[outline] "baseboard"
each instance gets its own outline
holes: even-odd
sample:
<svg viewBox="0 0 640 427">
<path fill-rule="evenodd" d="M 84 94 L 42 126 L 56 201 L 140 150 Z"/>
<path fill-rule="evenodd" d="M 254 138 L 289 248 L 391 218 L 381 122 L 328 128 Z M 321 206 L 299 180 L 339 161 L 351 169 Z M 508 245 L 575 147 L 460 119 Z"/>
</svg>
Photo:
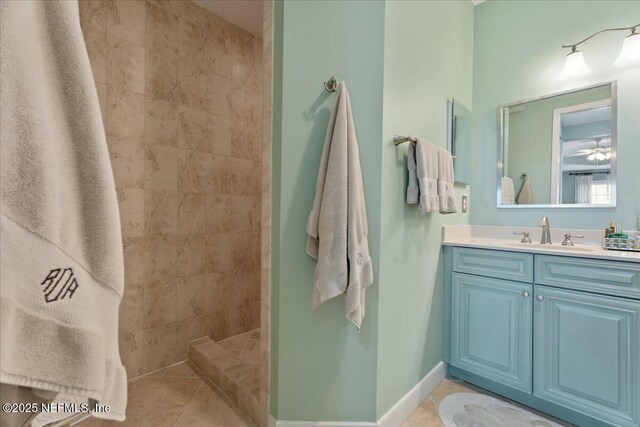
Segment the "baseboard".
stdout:
<svg viewBox="0 0 640 427">
<path fill-rule="evenodd" d="M 388 410 L 377 422 L 377 427 L 396 427 L 401 426 L 418 407 L 429 395 L 433 390 L 446 376 L 446 364 L 441 361 L 426 375 L 407 393 Z"/>
<path fill-rule="evenodd" d="M 336 421 L 332 422 L 324 421 L 288 421 L 276 420 L 270 415 L 270 427 L 397 427 L 401 426 L 404 422 L 428 396 L 435 387 L 445 378 L 446 372 L 446 366 L 444 362 L 440 362 L 407 393 L 386 412 L 377 422 L 344 422 Z"/>
<path fill-rule="evenodd" d="M 377 422 L 348 422 L 336 421 L 332 422 L 324 421 L 282 421 L 276 420 L 276 427 L 377 427 Z"/>
</svg>

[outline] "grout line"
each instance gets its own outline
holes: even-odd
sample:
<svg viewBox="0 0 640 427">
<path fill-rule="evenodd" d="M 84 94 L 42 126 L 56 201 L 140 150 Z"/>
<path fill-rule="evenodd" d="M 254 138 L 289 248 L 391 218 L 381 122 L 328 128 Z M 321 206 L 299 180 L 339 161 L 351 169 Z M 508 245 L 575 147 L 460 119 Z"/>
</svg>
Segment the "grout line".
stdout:
<svg viewBox="0 0 640 427">
<path fill-rule="evenodd" d="M 431 402 L 433 406 L 434 406 L 436 410 L 438 410 L 438 406 L 435 401 L 431 395 L 431 394 L 427 397 Z"/>
<path fill-rule="evenodd" d="M 190 400 L 183 408 L 182 412 L 176 421 L 175 425 L 173 426 L 178 425 L 179 422 L 182 417 L 186 411 L 186 410 L 194 400 L 197 395 L 200 391 L 204 384 L 204 381 L 200 378 L 201 383 L 200 385 Z"/>
<path fill-rule="evenodd" d="M 164 367 L 137 376 L 132 378 L 128 379 L 127 383 L 128 382 L 134 381 L 145 377 L 151 376 L 151 375 L 163 370 L 176 366 L 182 363 L 190 361 L 187 358 Z"/>
</svg>

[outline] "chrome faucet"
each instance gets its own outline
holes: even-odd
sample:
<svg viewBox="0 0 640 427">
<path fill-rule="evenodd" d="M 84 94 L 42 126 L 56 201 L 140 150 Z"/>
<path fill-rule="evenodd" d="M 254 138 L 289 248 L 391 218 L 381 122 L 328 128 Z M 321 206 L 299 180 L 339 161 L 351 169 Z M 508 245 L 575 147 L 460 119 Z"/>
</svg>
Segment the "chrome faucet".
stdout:
<svg viewBox="0 0 640 427">
<path fill-rule="evenodd" d="M 543 216 L 540 222 L 540 226 L 542 227 L 542 232 L 540 244 L 545 244 L 550 245 L 552 244 L 551 239 L 550 233 L 549 222 L 548 218 L 545 216 Z"/>
</svg>

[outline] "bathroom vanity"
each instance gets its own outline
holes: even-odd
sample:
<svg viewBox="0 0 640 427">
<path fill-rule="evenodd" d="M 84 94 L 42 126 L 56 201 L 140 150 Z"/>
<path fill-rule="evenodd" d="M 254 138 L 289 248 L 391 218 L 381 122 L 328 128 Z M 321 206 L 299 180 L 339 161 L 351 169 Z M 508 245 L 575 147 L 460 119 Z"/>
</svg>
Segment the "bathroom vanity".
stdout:
<svg viewBox="0 0 640 427">
<path fill-rule="evenodd" d="M 444 270 L 444 351 L 449 375 L 458 378 L 580 426 L 638 426 L 640 422 L 640 254 L 606 251 L 595 246 L 560 247 L 558 239 L 553 246 L 520 243 L 516 240 L 482 238 L 448 229 L 443 234 Z M 493 233 L 485 230 L 487 236 Z"/>
</svg>

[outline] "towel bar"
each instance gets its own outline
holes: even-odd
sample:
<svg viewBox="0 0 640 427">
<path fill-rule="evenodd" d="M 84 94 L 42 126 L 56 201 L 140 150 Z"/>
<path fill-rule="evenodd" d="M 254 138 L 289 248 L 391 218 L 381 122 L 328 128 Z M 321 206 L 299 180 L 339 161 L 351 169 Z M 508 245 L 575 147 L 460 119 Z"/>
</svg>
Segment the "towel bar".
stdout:
<svg viewBox="0 0 640 427">
<path fill-rule="evenodd" d="M 417 140 L 416 138 L 409 135 L 405 136 L 394 135 L 393 139 L 394 145 L 397 146 L 405 142 L 416 142 Z M 456 159 L 456 155 L 452 155 L 452 159 Z"/>
</svg>

